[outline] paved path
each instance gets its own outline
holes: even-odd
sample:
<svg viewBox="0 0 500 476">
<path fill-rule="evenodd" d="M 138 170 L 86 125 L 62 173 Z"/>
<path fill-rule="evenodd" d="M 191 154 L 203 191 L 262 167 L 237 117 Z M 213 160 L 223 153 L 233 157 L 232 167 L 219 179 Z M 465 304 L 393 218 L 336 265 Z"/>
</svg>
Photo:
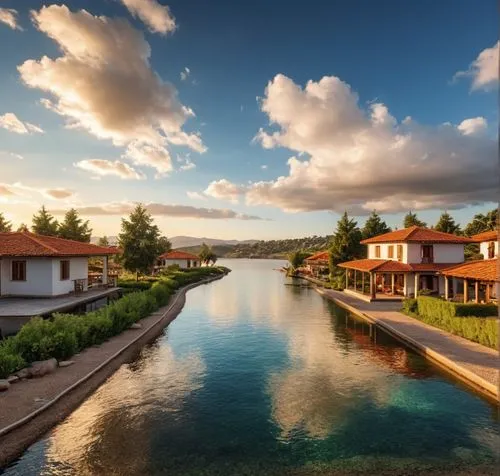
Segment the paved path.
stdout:
<svg viewBox="0 0 500 476">
<path fill-rule="evenodd" d="M 500 365 L 499 351 L 495 350 L 454 335 L 424 323 L 399 312 L 402 303 L 376 302 L 366 302 L 338 291 L 317 288 L 318 292 L 345 308 L 385 329 L 397 337 L 401 338 L 417 350 L 443 366 L 466 382 L 480 388 L 484 393 L 499 399 Z"/>
</svg>

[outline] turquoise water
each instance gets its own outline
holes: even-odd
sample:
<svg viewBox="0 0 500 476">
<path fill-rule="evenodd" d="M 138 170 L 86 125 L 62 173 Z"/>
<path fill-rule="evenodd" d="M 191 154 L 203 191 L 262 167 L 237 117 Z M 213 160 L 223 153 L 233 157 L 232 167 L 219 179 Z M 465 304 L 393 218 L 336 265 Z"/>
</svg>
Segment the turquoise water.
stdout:
<svg viewBox="0 0 500 476">
<path fill-rule="evenodd" d="M 148 475 L 167 474 L 194 475 L 347 474 L 362 470 L 369 474 L 380 474 L 386 469 L 395 475 L 467 469 L 481 464 L 481 474 L 487 474 L 497 460 L 500 443 L 497 409 L 384 334 L 375 333 L 311 289 L 284 285 L 287 279 L 275 270 L 284 262 L 260 260 L 226 260 L 233 272 L 222 280 L 191 290 L 182 313 L 151 346 L 146 347 L 135 361 L 122 367 L 72 414 L 5 471 L 4 475 Z"/>
</svg>

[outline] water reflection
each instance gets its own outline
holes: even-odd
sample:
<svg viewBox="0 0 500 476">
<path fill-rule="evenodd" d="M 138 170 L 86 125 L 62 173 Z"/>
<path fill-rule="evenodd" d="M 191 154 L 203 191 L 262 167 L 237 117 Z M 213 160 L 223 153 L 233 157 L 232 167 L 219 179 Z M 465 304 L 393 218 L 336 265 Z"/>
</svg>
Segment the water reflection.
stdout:
<svg viewBox="0 0 500 476">
<path fill-rule="evenodd" d="M 500 439 L 493 407 L 440 374 L 423 359 L 380 332 L 375 337 L 369 327 L 349 317 L 346 312 L 320 297 L 314 290 L 283 285 L 284 275 L 271 270 L 282 263 L 257 260 L 240 260 L 228 264 L 234 271 L 226 278 L 190 292 L 185 309 L 165 334 L 130 364 L 126 365 L 45 439 L 34 445 L 6 474 L 36 475 L 111 474 L 129 475 L 182 474 L 323 474 L 335 468 L 406 467 L 431 469 L 493 462 Z"/>
</svg>

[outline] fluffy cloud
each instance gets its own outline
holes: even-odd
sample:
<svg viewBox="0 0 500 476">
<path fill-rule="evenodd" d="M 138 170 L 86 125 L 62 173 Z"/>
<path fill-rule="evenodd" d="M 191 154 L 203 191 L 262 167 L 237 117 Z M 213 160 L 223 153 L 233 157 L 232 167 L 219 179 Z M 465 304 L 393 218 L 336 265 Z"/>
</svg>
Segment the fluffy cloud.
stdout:
<svg viewBox="0 0 500 476">
<path fill-rule="evenodd" d="M 127 164 L 117 160 L 113 161 L 100 159 L 89 159 L 80 161 L 74 164 L 74 166 L 83 170 L 90 172 L 99 176 L 105 176 L 107 175 L 116 176 L 123 179 L 130 180 L 140 180 L 145 178 L 144 174 L 143 174 Z"/>
<path fill-rule="evenodd" d="M 22 30 L 22 29 L 18 23 L 17 18 L 18 13 L 15 9 L 1 8 L 0 9 L 0 23 L 3 23 L 9 26 L 10 28 L 15 29 Z"/>
<path fill-rule="evenodd" d="M 56 42 L 62 53 L 58 58 L 52 59 L 45 56 L 38 60 L 29 59 L 18 67 L 22 80 L 28 87 L 41 89 L 52 95 L 52 99 L 43 99 L 41 103 L 51 110 L 65 117 L 69 128 L 82 128 L 100 139 L 109 139 L 117 146 L 130 146 L 126 153 L 134 162 L 156 167 L 160 174 L 168 172 L 171 168 L 167 143 L 189 147 L 199 152 L 206 150 L 198 133 L 187 133 L 182 129 L 186 121 L 195 115 L 193 111 L 179 102 L 176 89 L 163 81 L 150 67 L 151 48 L 141 32 L 133 28 L 127 20 L 95 16 L 84 10 L 72 12 L 65 6 L 52 5 L 31 13 L 35 27 Z M 147 4 L 151 6 L 154 2 L 126 2 L 132 5 Z"/>
<path fill-rule="evenodd" d="M 204 192 L 205 195 L 215 198 L 230 201 L 234 203 L 238 203 L 241 195 L 245 192 L 245 188 L 232 183 L 225 179 L 220 180 L 211 182 L 208 186 Z"/>
<path fill-rule="evenodd" d="M 486 125 L 482 118 L 463 121 L 458 127 L 448 124 L 437 127 L 425 127 L 408 118 L 399 124 L 382 103 L 371 104 L 367 110 L 360 107 L 357 94 L 351 90 L 350 86 L 336 77 L 323 77 L 319 82 L 309 81 L 303 89 L 281 73 L 270 81 L 261 102 L 261 108 L 269 117 L 273 131 L 260 130 L 255 139 L 265 148 L 283 147 L 298 154 L 288 159 L 289 173 L 274 180 L 257 182 L 250 185 L 246 194 L 247 203 L 277 206 L 289 211 L 330 210 L 341 212 L 346 209 L 355 214 L 363 214 L 374 208 L 387 213 L 397 212 L 410 209 L 443 208 L 452 209 L 497 200 L 496 142 L 485 135 L 476 134 Z M 229 195 L 239 193 L 224 182 L 222 189 L 230 189 Z"/>
<path fill-rule="evenodd" d="M 195 200 L 206 200 L 206 197 L 198 192 L 194 191 L 187 191 L 186 193 L 189 198 Z"/>
<path fill-rule="evenodd" d="M 472 90 L 483 89 L 490 89 L 499 83 L 499 58 L 500 40 L 493 47 L 487 48 L 480 53 L 476 59 L 472 62 L 467 71 L 461 71 L 455 74 L 455 78 L 464 77 L 464 76 L 472 78 Z"/>
<path fill-rule="evenodd" d="M 5 129 L 19 134 L 40 133 L 44 132 L 41 128 L 31 123 L 22 121 L 13 113 L 9 112 L 0 116 L 0 127 Z"/>
<path fill-rule="evenodd" d="M 148 27 L 152 32 L 164 34 L 175 32 L 176 26 L 175 19 L 171 14 L 168 7 L 161 5 L 155 0 L 121 0 L 133 16 L 139 17 Z"/>
<path fill-rule="evenodd" d="M 459 131 L 465 135 L 469 135 L 480 134 L 486 131 L 487 127 L 487 120 L 483 117 L 472 118 L 466 119 L 460 123 L 457 127 Z"/>
<path fill-rule="evenodd" d="M 183 71 L 181 71 L 180 75 L 180 79 L 183 81 L 187 80 L 190 74 L 190 69 L 187 67 L 185 67 Z"/>
<path fill-rule="evenodd" d="M 60 200 L 68 198 L 74 195 L 74 191 L 64 188 L 39 188 L 25 185 L 19 182 L 11 184 L 0 183 L 0 197 L 4 198 L 34 198 L 32 194 L 39 194 L 46 198 L 54 200 Z"/>
<path fill-rule="evenodd" d="M 56 200 L 60 200 L 68 198 L 74 195 L 74 192 L 70 190 L 62 188 L 56 188 L 54 189 L 45 189 L 39 190 L 33 189 L 36 191 L 38 191 L 48 198 L 51 198 Z"/>
<path fill-rule="evenodd" d="M 0 150 L 0 155 L 6 156 L 17 159 L 18 160 L 24 160 L 24 156 L 21 155 L 13 152 L 5 151 Z"/>
<path fill-rule="evenodd" d="M 158 203 L 149 203 L 144 205 L 152 215 L 159 216 L 167 216 L 181 218 L 216 219 L 260 220 L 262 220 L 261 217 L 244 214 L 228 209 L 200 208 L 184 205 L 170 205 Z M 78 210 L 81 214 L 97 216 L 98 215 L 122 215 L 130 213 L 134 208 L 136 204 L 131 202 L 115 202 L 107 204 L 92 206 L 79 207 Z M 57 210 L 53 210 L 52 213 L 57 214 L 64 214 L 66 210 L 61 209 Z"/>
</svg>

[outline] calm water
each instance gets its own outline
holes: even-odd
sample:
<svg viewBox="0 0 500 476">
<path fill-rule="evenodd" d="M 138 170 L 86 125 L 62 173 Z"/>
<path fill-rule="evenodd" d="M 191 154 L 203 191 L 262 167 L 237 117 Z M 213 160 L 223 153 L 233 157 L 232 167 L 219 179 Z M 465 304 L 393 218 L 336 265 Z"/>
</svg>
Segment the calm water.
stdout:
<svg viewBox="0 0 500 476">
<path fill-rule="evenodd" d="M 440 373 L 421 358 L 381 333 L 371 338 L 368 327 L 348 317 L 345 312 L 310 289 L 283 285 L 287 278 L 274 270 L 283 262 L 258 260 L 224 261 L 234 271 L 222 280 L 189 292 L 185 309 L 156 342 L 143 350 L 137 361 L 123 366 L 79 408 L 45 438 L 32 446 L 21 459 L 5 471 L 5 475 L 145 475 L 168 474 L 193 475 L 218 474 L 327 474 L 336 469 L 369 468 L 372 475 L 386 468 L 394 468 L 396 473 L 421 468 L 450 470 L 498 461 L 499 429 L 496 408 Z"/>
</svg>

